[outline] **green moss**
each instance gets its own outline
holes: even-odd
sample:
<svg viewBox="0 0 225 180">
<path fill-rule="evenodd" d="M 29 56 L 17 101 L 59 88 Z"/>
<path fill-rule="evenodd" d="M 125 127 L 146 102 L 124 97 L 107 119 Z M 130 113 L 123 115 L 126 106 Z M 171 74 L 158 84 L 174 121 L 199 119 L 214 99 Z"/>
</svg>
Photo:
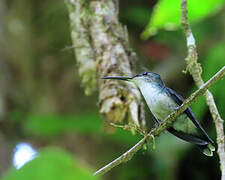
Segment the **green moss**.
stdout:
<svg viewBox="0 0 225 180">
<path fill-rule="evenodd" d="M 96 83 L 97 85 L 95 71 L 97 69 L 93 68 L 95 69 L 91 69 L 87 70 L 81 74 L 82 78 L 82 83 L 85 88 L 85 95 L 91 95 L 96 89 Z"/>
</svg>

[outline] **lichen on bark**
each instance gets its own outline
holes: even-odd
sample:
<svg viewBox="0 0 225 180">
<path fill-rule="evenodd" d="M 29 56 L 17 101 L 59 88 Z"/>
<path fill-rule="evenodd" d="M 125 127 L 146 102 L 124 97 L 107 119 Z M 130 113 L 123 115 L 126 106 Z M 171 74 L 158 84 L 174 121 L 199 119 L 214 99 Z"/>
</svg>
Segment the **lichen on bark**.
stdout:
<svg viewBox="0 0 225 180">
<path fill-rule="evenodd" d="M 145 121 L 142 101 L 140 92 L 138 90 L 134 85 L 123 82 L 106 80 L 100 79 L 104 76 L 113 75 L 134 75 L 132 70 L 134 61 L 136 57 L 135 53 L 129 48 L 127 29 L 118 22 L 118 1 L 98 0 L 93 1 L 87 0 L 68 0 L 66 1 L 69 11 L 71 30 L 71 34 L 75 53 L 79 71 L 79 73 L 82 79 L 82 83 L 85 87 L 86 94 L 91 94 L 98 86 L 99 94 L 99 104 L 100 113 L 107 121 L 117 123 L 125 123 L 126 118 L 130 122 L 140 127 L 145 127 Z"/>
<path fill-rule="evenodd" d="M 95 66 L 96 66 L 93 49 L 91 44 L 90 39 L 88 28 L 88 18 L 89 16 L 88 11 L 88 7 L 85 0 L 67 0 L 66 3 L 68 8 L 70 20 L 71 30 L 71 36 L 78 66 L 78 72 L 82 79 L 82 84 L 85 88 L 85 94 L 89 95 L 90 94 L 96 89 L 96 70 Z"/>
</svg>

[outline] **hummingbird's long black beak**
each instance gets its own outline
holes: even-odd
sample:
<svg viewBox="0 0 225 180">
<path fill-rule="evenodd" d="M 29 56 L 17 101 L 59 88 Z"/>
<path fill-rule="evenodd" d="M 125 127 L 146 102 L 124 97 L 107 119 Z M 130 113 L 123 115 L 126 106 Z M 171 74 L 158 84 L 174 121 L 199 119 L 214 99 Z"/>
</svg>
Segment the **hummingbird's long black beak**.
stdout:
<svg viewBox="0 0 225 180">
<path fill-rule="evenodd" d="M 121 80 L 128 81 L 132 79 L 133 79 L 133 77 L 119 76 L 108 76 L 101 78 L 104 79 L 114 79 Z"/>
</svg>

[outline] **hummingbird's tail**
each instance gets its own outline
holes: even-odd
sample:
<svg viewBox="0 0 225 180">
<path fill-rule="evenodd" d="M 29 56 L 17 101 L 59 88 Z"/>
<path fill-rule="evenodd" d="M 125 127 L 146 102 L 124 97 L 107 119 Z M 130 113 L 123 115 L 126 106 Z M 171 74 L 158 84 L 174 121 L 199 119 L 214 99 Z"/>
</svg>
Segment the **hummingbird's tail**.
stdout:
<svg viewBox="0 0 225 180">
<path fill-rule="evenodd" d="M 203 137 L 199 137 L 189 134 L 179 131 L 175 130 L 175 129 L 171 127 L 167 129 L 168 131 L 179 138 L 184 140 L 190 143 L 197 145 L 199 149 L 200 149 L 202 153 L 208 156 L 213 156 L 213 151 L 215 151 L 215 146 L 213 145 L 213 141 L 211 139 L 207 139 Z"/>
<path fill-rule="evenodd" d="M 209 142 L 208 144 L 204 145 L 197 145 L 198 147 L 201 151 L 201 152 L 207 156 L 213 156 L 213 151 L 215 151 L 215 146 L 211 143 Z"/>
</svg>

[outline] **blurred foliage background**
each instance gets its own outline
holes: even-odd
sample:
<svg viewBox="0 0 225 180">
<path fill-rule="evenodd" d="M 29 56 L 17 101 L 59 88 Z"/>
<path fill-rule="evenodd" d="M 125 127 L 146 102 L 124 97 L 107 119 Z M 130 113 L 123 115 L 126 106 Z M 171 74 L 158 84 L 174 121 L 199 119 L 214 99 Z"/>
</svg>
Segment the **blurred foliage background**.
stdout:
<svg viewBox="0 0 225 180">
<path fill-rule="evenodd" d="M 92 172 L 111 161 L 137 142 L 141 137 L 119 129 L 113 134 L 106 134 L 102 127 L 103 120 L 99 117 L 97 107 L 97 92 L 90 97 L 85 96 L 79 79 L 70 38 L 70 29 L 67 9 L 63 1 L 59 0 L 32 1 L 28 0 L 0 0 L 0 177 L 5 180 L 38 179 L 47 180 L 52 179 L 56 180 L 75 179 L 135 180 L 156 179 L 219 179 L 220 174 L 217 154 L 210 158 L 203 155 L 197 148 L 178 139 L 167 133 L 162 134 L 156 141 L 156 149 L 149 148 L 138 152 L 132 160 L 115 168 L 104 176 L 100 178 L 93 177 Z M 159 73 L 168 85 L 186 97 L 196 89 L 191 77 L 181 71 L 185 69 L 186 44 L 184 35 L 179 26 L 179 1 L 173 0 L 161 0 L 156 6 L 157 0 L 121 0 L 120 5 L 120 21 L 128 27 L 131 45 L 139 57 L 136 67 L 136 71 L 150 70 Z M 225 0 L 204 0 L 198 1 L 190 0 L 190 7 L 189 11 L 193 30 L 197 43 L 200 61 L 203 67 L 203 80 L 207 80 L 225 64 Z M 203 96 L 192 107 L 194 112 L 212 139 L 216 140 L 215 128 Z M 225 79 L 211 87 L 221 116 L 225 120 Z M 24 161 L 34 159 L 27 163 L 23 167 Z M 148 108 L 145 113 L 149 116 Z"/>
</svg>

